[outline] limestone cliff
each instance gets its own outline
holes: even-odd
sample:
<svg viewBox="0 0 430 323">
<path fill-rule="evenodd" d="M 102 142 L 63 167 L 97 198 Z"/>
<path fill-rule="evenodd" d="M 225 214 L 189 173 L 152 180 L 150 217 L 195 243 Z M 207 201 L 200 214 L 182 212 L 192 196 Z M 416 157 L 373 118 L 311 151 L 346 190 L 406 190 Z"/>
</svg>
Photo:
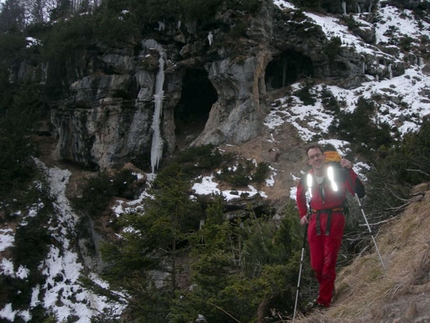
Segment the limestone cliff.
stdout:
<svg viewBox="0 0 430 323">
<path fill-rule="evenodd" d="M 264 0 L 258 12 L 251 14 L 224 8 L 220 8 L 212 24 L 167 24 L 138 40 L 127 49 L 99 48 L 83 51 L 68 70 L 68 96 L 57 102 L 52 110 L 52 120 L 58 140 L 56 158 L 104 169 L 130 161 L 144 161 L 150 158 L 153 134 L 154 98 L 161 51 L 165 57 L 161 119 L 159 123 L 163 153 L 168 154 L 187 145 L 216 144 L 238 144 L 246 142 L 262 134 L 264 117 L 270 110 L 269 104 L 273 91 L 308 77 L 333 83 L 348 88 L 359 86 L 370 75 L 381 78 L 391 73 L 398 76 L 404 70 L 407 60 L 400 61 L 382 51 L 372 51 L 367 55 L 336 45 L 336 37 L 328 38 L 320 26 L 297 10 L 281 9 L 270 0 Z M 375 39 L 374 29 L 356 25 L 352 31 L 360 35 L 365 45 L 371 47 Z M 43 78 L 49 83 L 50 72 L 47 64 Z M 369 20 L 375 19 L 372 14 L 366 13 Z"/>
</svg>

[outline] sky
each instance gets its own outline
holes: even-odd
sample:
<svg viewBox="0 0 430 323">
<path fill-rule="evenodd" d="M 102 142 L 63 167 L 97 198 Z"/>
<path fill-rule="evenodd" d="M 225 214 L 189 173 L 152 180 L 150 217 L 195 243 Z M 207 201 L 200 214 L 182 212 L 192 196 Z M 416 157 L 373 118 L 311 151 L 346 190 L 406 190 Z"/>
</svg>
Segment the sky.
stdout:
<svg viewBox="0 0 430 323">
<path fill-rule="evenodd" d="M 56 207 L 59 223 L 51 232 L 52 236 L 61 243 L 51 246 L 48 256 L 41 265 L 47 278 L 46 283 L 34 289 L 31 306 L 41 305 L 54 313 L 60 321 L 72 315 L 79 316 L 79 323 L 90 323 L 93 316 L 99 311 L 112 311 L 112 316 L 120 315 L 125 306 L 121 304 L 111 303 L 105 298 L 94 294 L 82 286 L 77 278 L 84 272 L 77 253 L 72 251 L 70 237 L 74 235 L 77 217 L 65 195 L 65 189 L 71 174 L 67 169 L 49 168 L 39 161 L 39 166 L 47 176 L 51 192 L 56 198 Z M 430 114 L 430 100 L 426 100 L 419 94 L 429 90 L 430 78 L 422 72 L 422 67 L 417 58 L 417 64 L 405 71 L 404 75 L 378 80 L 367 74 L 368 81 L 357 88 L 348 90 L 334 86 L 327 86 L 335 97 L 346 102 L 348 111 L 353 111 L 356 106 L 357 96 L 361 95 L 369 98 L 372 94 L 385 93 L 389 89 L 402 99 L 409 108 L 401 110 L 395 106 L 380 106 L 379 120 L 395 126 L 403 133 L 417 130 L 423 116 Z M 297 130 L 300 137 L 305 141 L 310 140 L 315 133 L 326 132 L 334 116 L 325 112 L 319 99 L 314 106 L 304 105 L 298 97 L 279 98 L 266 117 L 264 124 L 272 133 L 272 140 L 276 140 L 282 124 L 291 123 Z M 395 27 L 398 32 L 416 39 L 418 34 L 430 34 L 428 25 L 424 23 L 424 28 L 420 29 L 408 10 L 401 13 L 393 7 L 379 8 L 380 16 L 379 23 L 375 25 L 378 43 L 389 42 L 384 32 Z M 347 31 L 346 27 L 339 25 L 336 18 L 319 16 L 314 14 L 306 13 L 308 17 L 320 25 L 328 37 L 339 36 L 342 40 L 343 46 L 352 46 L 359 52 L 381 56 L 388 55 L 381 52 L 375 47 L 363 43 Z M 259 191 L 251 185 L 242 191 L 220 190 L 214 175 L 196 177 L 192 188 L 196 195 L 221 194 L 228 200 L 238 198 L 241 193 L 247 193 L 251 196 L 258 194 L 265 198 L 264 187 Z M 4 275 L 25 280 L 28 275 L 28 269 L 23 267 L 15 268 L 11 260 L 4 257 L 0 264 L 0 272 Z M 118 200 L 113 209 L 117 217 L 126 212 L 139 211 L 144 200 L 149 197 L 145 191 L 138 200 L 126 202 Z M 30 311 L 17 311 L 9 304 L 0 310 L 0 318 L 12 322 L 19 317 L 26 322 L 30 320 Z M 14 245 L 14 230 L 0 227 L 0 252 Z M 35 217 L 44 205 L 33 205 L 24 213 L 15 214 L 20 218 L 19 226 L 24 226 L 28 217 Z M 343 154 L 347 153 L 349 143 L 337 140 L 327 140 L 323 143 L 331 143 Z M 266 186 L 273 186 L 276 180 L 277 169 L 270 167 L 272 173 L 266 181 Z M 282 0 L 276 0 L 273 2 L 281 8 L 295 8 L 289 3 Z M 91 279 L 102 286 L 108 287 L 107 283 L 103 281 L 95 274 L 90 274 Z M 355 163 L 356 171 L 368 166 L 361 163 Z M 295 187 L 291 187 L 289 196 L 295 198 Z M 291 174 L 293 180 L 302 174 Z M 313 89 L 318 93 L 322 88 L 318 86 Z M 292 108 L 290 101 L 287 109 L 287 99 L 294 102 Z M 292 84 L 293 88 L 298 88 L 300 84 Z M 364 25 L 369 24 L 364 20 L 359 21 Z M 359 19 L 360 15 L 355 14 L 354 18 Z M 74 297 L 77 301 L 71 302 Z"/>
</svg>

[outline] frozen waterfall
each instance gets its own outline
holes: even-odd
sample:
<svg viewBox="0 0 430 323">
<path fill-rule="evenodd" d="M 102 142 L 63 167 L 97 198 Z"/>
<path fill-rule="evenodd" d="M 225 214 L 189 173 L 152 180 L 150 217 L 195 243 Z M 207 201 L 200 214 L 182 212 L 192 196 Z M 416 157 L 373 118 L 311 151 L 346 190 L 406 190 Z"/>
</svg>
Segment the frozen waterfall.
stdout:
<svg viewBox="0 0 430 323">
<path fill-rule="evenodd" d="M 153 133 L 152 137 L 151 156 L 151 166 L 152 172 L 154 175 L 156 167 L 157 168 L 162 157 L 163 147 L 163 140 L 161 134 L 161 126 L 160 128 L 161 121 L 164 93 L 163 88 L 165 76 L 164 71 L 165 57 L 165 53 L 161 45 L 160 45 L 154 40 L 147 40 L 143 42 L 144 48 L 155 48 L 159 52 L 160 56 L 158 61 L 159 63 L 159 69 L 156 77 L 154 95 L 154 110 L 153 119 L 151 127 Z"/>
</svg>

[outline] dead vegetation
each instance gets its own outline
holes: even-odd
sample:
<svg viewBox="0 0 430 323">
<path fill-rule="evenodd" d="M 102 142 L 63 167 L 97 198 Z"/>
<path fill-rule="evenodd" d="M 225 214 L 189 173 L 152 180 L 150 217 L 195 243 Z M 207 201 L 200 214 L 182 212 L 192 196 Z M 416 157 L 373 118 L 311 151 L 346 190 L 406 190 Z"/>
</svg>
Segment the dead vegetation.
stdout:
<svg viewBox="0 0 430 323">
<path fill-rule="evenodd" d="M 344 268 L 338 275 L 336 283 L 336 294 L 333 306 L 325 311 L 312 314 L 295 321 L 303 323 L 347 323 L 376 322 L 385 323 L 392 322 L 407 323 L 430 322 L 430 237 L 429 233 L 430 223 L 430 191 L 427 185 L 420 186 L 423 198 L 410 204 L 401 215 L 388 221 L 381 229 L 376 240 L 386 267 L 386 272 L 383 268 L 376 252 L 371 253 L 360 256 L 349 266 Z"/>
</svg>

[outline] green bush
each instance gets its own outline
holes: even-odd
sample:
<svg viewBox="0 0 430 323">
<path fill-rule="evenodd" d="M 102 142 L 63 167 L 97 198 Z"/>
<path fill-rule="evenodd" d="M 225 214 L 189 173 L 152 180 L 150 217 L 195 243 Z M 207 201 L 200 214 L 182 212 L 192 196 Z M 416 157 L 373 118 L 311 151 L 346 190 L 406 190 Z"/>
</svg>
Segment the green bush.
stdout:
<svg viewBox="0 0 430 323">
<path fill-rule="evenodd" d="M 411 45 L 414 41 L 414 39 L 408 36 L 404 37 L 402 37 L 399 42 L 399 46 L 405 51 L 410 51 L 411 49 Z"/>
<path fill-rule="evenodd" d="M 321 2 L 320 4 L 320 0 L 294 0 L 291 2 L 297 6 L 304 8 L 320 8 Z"/>
<path fill-rule="evenodd" d="M 265 316 L 270 316 L 270 309 L 274 309 L 286 317 L 291 314 L 298 272 L 299 246 L 302 236 L 296 210 L 292 204 L 285 208 L 285 217 L 276 225 L 269 216 L 262 215 L 259 219 L 254 215 L 248 220 L 225 221 L 225 203 L 222 197 L 214 197 L 204 211 L 197 203 L 189 199 L 190 184 L 179 163 L 170 163 L 159 174 L 150 192 L 153 198 L 145 201 L 145 212 L 141 214 L 128 214 L 121 217 L 118 222 L 124 227 L 134 228 L 121 233 L 122 239 L 102 246 L 102 255 L 107 265 L 103 275 L 114 287 L 125 289 L 130 297 L 126 314 L 143 321 L 154 321 L 168 314 L 170 322 L 193 322 L 198 314 L 202 314 L 211 322 L 230 322 L 232 317 L 242 322 L 252 322 L 256 320 L 259 307 Z M 155 288 L 150 275 L 154 270 L 168 274 L 162 287 Z M 192 290 L 180 285 L 181 271 L 191 269 L 191 277 L 186 286 L 193 285 Z M 309 268 L 303 281 L 306 286 L 311 285 L 312 276 Z M 307 286 L 304 290 L 303 302 L 308 302 L 311 296 Z M 198 224 L 201 218 L 206 219 L 204 226 L 199 229 Z M 191 257 L 186 267 L 182 261 Z"/>
<path fill-rule="evenodd" d="M 229 8 L 230 8 L 241 11 L 242 12 L 248 12 L 252 14 L 256 12 L 260 9 L 262 5 L 262 1 L 260 0 L 250 0 L 246 1 L 238 0 L 230 0 L 228 3 Z"/>
<path fill-rule="evenodd" d="M 19 209 L 23 211 L 19 217 L 19 223 L 16 227 L 14 245 L 8 250 L 10 258 L 14 265 L 14 271 L 17 272 L 18 268 L 22 267 L 28 270 L 28 275 L 24 278 L 0 275 L 0 289 L 2 292 L 0 298 L 0 307 L 2 308 L 8 303 L 12 304 L 14 310 L 23 309 L 28 309 L 33 292 L 33 288 L 44 284 L 45 278 L 40 268 L 40 264 L 47 256 L 52 241 L 49 229 L 49 222 L 52 221 L 52 200 L 47 189 L 43 189 L 44 185 L 35 184 L 25 190 L 17 192 L 13 192 L 14 200 L 1 205 L 1 212 L 5 214 L 10 224 L 17 220 L 16 210 Z M 35 216 L 27 216 L 30 208 L 37 211 Z"/>
<path fill-rule="evenodd" d="M 172 322 L 188 322 L 195 319 L 198 314 L 203 314 L 208 321 L 219 322 L 230 322 L 232 318 L 240 322 L 256 322 L 258 311 L 269 320 L 275 318 L 271 317 L 270 308 L 285 317 L 292 313 L 294 301 L 295 285 L 297 281 L 299 254 L 299 245 L 302 238 L 302 231 L 299 227 L 297 212 L 291 204 L 286 207 L 286 214 L 278 226 L 268 217 L 255 218 L 244 221 L 239 220 L 228 222 L 223 219 L 223 204 L 222 200 L 216 200 L 207 210 L 207 218 L 205 226 L 197 232 L 192 242 L 192 282 L 194 286 L 193 291 L 183 291 L 180 301 L 175 299 L 171 307 Z M 308 266 L 303 282 L 306 286 L 311 279 L 312 275 Z M 309 301 L 308 291 L 304 287 L 305 295 L 301 301 Z"/>
<path fill-rule="evenodd" d="M 253 181 L 260 184 L 261 183 L 263 183 L 267 177 L 269 170 L 269 164 L 264 162 L 258 164 L 254 174 L 252 176 L 252 181 Z"/>
<path fill-rule="evenodd" d="M 138 27 L 133 23 L 124 19 L 120 19 L 118 15 L 103 11 L 93 15 L 80 15 L 64 20 L 59 21 L 44 35 L 42 51 L 43 58 L 48 61 L 58 59 L 64 60 L 73 58 L 77 51 L 93 48 L 96 43 L 103 44 L 107 46 L 119 46 L 130 45 L 131 41 L 138 36 Z"/>
<path fill-rule="evenodd" d="M 238 38 L 245 37 L 248 27 L 247 23 L 243 21 L 239 21 L 241 22 L 236 23 L 231 29 L 226 37 L 234 41 L 237 41 Z"/>
<path fill-rule="evenodd" d="M 359 27 L 359 25 L 355 19 L 354 18 L 352 14 L 351 14 L 347 16 L 342 16 L 348 28 L 348 30 L 352 30 Z"/>
<path fill-rule="evenodd" d="M 180 257 L 188 248 L 188 241 L 198 227 L 202 212 L 198 204 L 189 198 L 190 182 L 184 178 L 181 168 L 178 164 L 173 164 L 165 170 L 161 171 L 149 193 L 153 198 L 146 199 L 144 205 L 145 212 L 141 214 L 125 214 L 119 218 L 118 224 L 129 229 L 120 233 L 122 239 L 105 244 L 102 248 L 102 255 L 107 264 L 102 276 L 114 285 L 127 290 L 129 304 L 128 309 L 130 315 L 141 322 L 155 322 L 162 317 L 164 322 L 171 303 L 179 284 L 178 280 L 183 269 L 179 261 Z M 169 275 L 165 285 L 157 288 L 151 281 L 153 277 L 150 273 L 155 270 Z"/>
<path fill-rule="evenodd" d="M 89 179 L 85 184 L 80 198 L 75 198 L 73 201 L 74 206 L 79 210 L 83 211 L 93 217 L 99 217 L 107 208 L 113 197 L 122 197 L 130 199 L 134 198 L 135 191 L 136 187 L 133 185 L 137 179 L 137 176 L 132 174 L 132 172 L 128 170 L 123 170 L 112 176 L 104 172 L 100 173 L 95 177 Z"/>
<path fill-rule="evenodd" d="M 76 50 L 81 50 L 94 43 L 93 24 L 93 17 L 84 15 L 83 16 L 79 16 L 66 20 L 62 20 L 56 23 L 51 29 L 51 30 L 44 35 L 42 53 L 43 58 L 47 61 L 58 59 L 64 60 L 73 56 L 76 52 Z"/>
<path fill-rule="evenodd" d="M 31 179 L 34 174 L 34 162 L 32 158 L 37 154 L 37 148 L 32 138 L 34 131 L 37 127 L 43 111 L 39 90 L 37 85 L 33 83 L 21 85 L 19 93 L 13 95 L 9 106 L 1 106 L 0 112 L 0 196 L 8 193 L 22 187 Z"/>
<path fill-rule="evenodd" d="M 326 109 L 333 112 L 333 113 L 338 114 L 340 111 L 339 103 L 333 94 L 327 87 L 328 86 L 324 85 L 323 86 L 321 94 L 322 103 L 325 109 Z"/>
<path fill-rule="evenodd" d="M 187 21 L 192 21 L 196 20 L 199 21 L 204 21 L 212 18 L 215 14 L 218 7 L 222 4 L 222 0 L 209 0 L 205 1 L 195 0 L 178 0 L 180 8 L 180 11 Z"/>
<path fill-rule="evenodd" d="M 375 221 L 381 221 L 398 213 L 403 209 L 401 206 L 406 206 L 409 199 L 411 190 L 414 186 L 424 182 L 428 182 L 430 178 L 430 122 L 427 120 L 423 122 L 419 131 L 406 134 L 402 140 L 398 141 L 387 147 L 380 147 L 373 156 L 369 160 L 369 164 L 372 166 L 368 175 L 369 183 L 367 186 L 367 206 L 372 212 Z"/>
<path fill-rule="evenodd" d="M 297 96 L 301 101 L 302 99 L 303 104 L 308 105 L 313 105 L 316 103 L 316 99 L 312 93 L 311 92 L 312 86 L 313 88 L 313 83 L 311 82 L 305 82 L 304 84 L 300 84 L 300 89 L 297 90 L 293 92 L 293 95 Z"/>
<path fill-rule="evenodd" d="M 418 132 L 411 132 L 406 134 L 400 143 L 398 143 L 390 149 L 386 149 L 378 152 L 377 156 L 379 157 L 376 162 L 383 173 L 391 174 L 394 178 L 395 182 L 402 186 L 407 185 L 408 187 L 419 184 L 427 180 L 430 176 L 430 121 L 426 120 L 421 126 Z"/>
<path fill-rule="evenodd" d="M 49 250 L 49 245 L 51 241 L 47 224 L 48 217 L 38 215 L 37 217 L 29 220 L 27 225 L 18 227 L 15 236 L 15 245 L 13 253 L 14 255 L 15 264 L 24 266 L 31 270 L 32 273 L 37 272 L 41 261 L 45 258 Z"/>
<path fill-rule="evenodd" d="M 235 166 L 224 165 L 221 169 L 221 171 L 215 175 L 217 179 L 223 181 L 232 185 L 237 188 L 240 187 L 245 187 L 252 182 L 260 184 L 266 179 L 269 169 L 269 165 L 266 163 L 262 163 L 255 165 L 251 160 L 246 160 L 244 164 L 240 163 Z"/>
<path fill-rule="evenodd" d="M 328 58 L 330 63 L 333 63 L 335 58 L 340 54 L 341 50 L 342 41 L 340 37 L 335 36 L 330 39 L 325 45 L 322 50 L 324 54 L 326 54 Z"/>
<path fill-rule="evenodd" d="M 390 146 L 393 140 L 393 135 L 391 134 L 396 132 L 387 123 L 381 123 L 377 124 L 372 120 L 376 112 L 376 106 L 372 101 L 359 97 L 356 109 L 351 113 L 343 111 L 340 112 L 329 127 L 329 133 L 336 136 L 340 139 L 348 141 L 355 145 L 356 151 L 369 155 L 369 152 L 379 149 L 382 146 Z M 365 142 L 365 146 L 360 144 Z"/>
<path fill-rule="evenodd" d="M 181 16 L 180 12 L 181 8 L 181 3 L 177 0 L 148 0 L 144 1 L 138 0 L 133 0 L 129 6 L 132 17 L 132 21 L 137 24 L 140 22 L 143 25 L 149 25 L 157 23 L 159 21 L 167 21 L 170 19 L 174 19 Z M 186 16 L 182 15 L 182 19 Z M 139 17 L 141 19 L 139 22 Z M 121 10 L 125 8 L 123 7 Z"/>
<path fill-rule="evenodd" d="M 24 35 L 20 33 L 0 33 L 0 56 L 3 60 L 7 60 L 16 59 L 25 52 L 27 42 Z"/>
<path fill-rule="evenodd" d="M 206 145 L 202 146 L 196 147 L 191 147 L 182 151 L 174 158 L 173 162 L 181 164 L 182 170 L 190 179 L 195 176 L 201 174 L 206 171 L 211 171 L 222 166 L 222 165 L 231 161 L 234 155 L 230 154 L 221 154 L 219 150 L 215 148 L 211 145 Z"/>
<path fill-rule="evenodd" d="M 104 14 L 95 16 L 92 20 L 92 26 L 94 34 L 95 39 L 110 47 L 121 47 L 129 45 L 132 45 L 135 39 L 139 39 L 139 32 L 138 27 L 131 21 L 127 19 L 120 19 L 116 14 L 110 15 Z"/>
</svg>

